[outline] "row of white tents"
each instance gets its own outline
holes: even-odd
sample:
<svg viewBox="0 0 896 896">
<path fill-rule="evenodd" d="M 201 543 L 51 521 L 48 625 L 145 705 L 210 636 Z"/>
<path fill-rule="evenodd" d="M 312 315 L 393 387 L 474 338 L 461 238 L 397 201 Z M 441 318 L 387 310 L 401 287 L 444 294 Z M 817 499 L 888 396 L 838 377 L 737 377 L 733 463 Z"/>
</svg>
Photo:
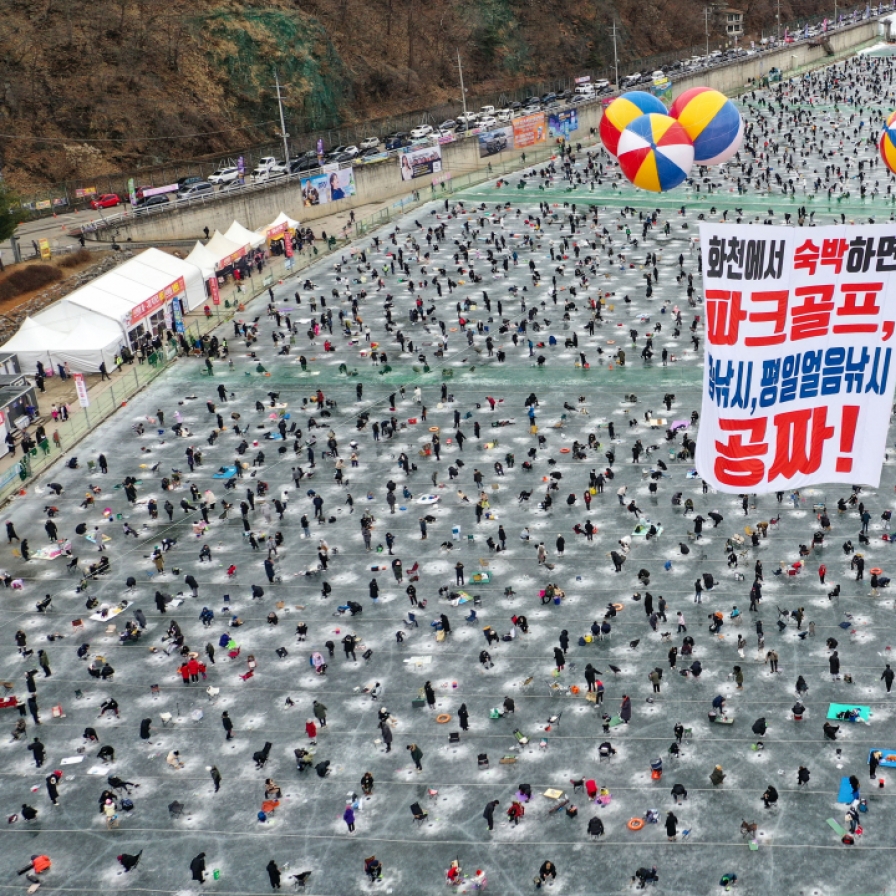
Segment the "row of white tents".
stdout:
<svg viewBox="0 0 896 896">
<path fill-rule="evenodd" d="M 258 231 L 250 231 L 235 221 L 224 235 L 217 231 L 205 245 L 198 241 L 187 258 L 183 260 L 157 249 L 148 249 L 25 320 L 18 331 L 0 350 L 17 354 L 23 372 L 33 372 L 38 361 L 53 368 L 67 362 L 72 372 L 96 373 L 103 361 L 109 369 L 122 346 L 129 346 L 134 333 L 162 315 L 168 327 L 179 312 L 185 314 L 211 302 L 211 292 L 207 282 L 229 268 L 242 256 L 294 230 L 299 224 L 282 213 L 275 221 Z M 172 306 L 176 299 L 180 304 L 174 313 Z"/>
</svg>

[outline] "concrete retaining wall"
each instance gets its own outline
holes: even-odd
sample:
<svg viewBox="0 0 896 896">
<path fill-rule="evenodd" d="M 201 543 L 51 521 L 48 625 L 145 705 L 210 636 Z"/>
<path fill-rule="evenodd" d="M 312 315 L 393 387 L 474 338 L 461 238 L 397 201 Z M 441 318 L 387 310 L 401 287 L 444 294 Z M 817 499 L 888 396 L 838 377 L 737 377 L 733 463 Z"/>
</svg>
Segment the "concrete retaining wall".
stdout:
<svg viewBox="0 0 896 896">
<path fill-rule="evenodd" d="M 781 49 L 742 59 L 738 62 L 702 73 L 698 72 L 674 82 L 673 98 L 694 86 L 706 86 L 730 95 L 739 93 L 751 79 L 759 79 L 767 75 L 770 69 L 776 68 L 785 74 L 801 68 L 823 66 L 831 60 L 822 46 L 814 47 L 805 42 L 786 46 Z M 829 39 L 835 54 L 846 53 L 853 48 L 857 48 L 877 38 L 880 32 L 880 21 L 870 20 L 858 25 L 832 33 Z"/>
<path fill-rule="evenodd" d="M 410 182 L 401 181 L 398 160 L 390 159 L 382 163 L 355 166 L 356 196 L 333 203 L 310 207 L 304 207 L 298 178 L 268 189 L 190 206 L 165 213 L 127 221 L 116 226 L 117 241 L 159 241 L 203 238 L 203 228 L 225 231 L 235 219 L 252 230 L 269 223 L 282 211 L 304 223 L 354 208 L 408 196 L 415 190 L 428 191 L 431 183 L 426 177 Z M 752 79 L 760 79 L 774 67 L 786 73 L 802 68 L 824 65 L 830 58 L 823 48 L 800 43 L 675 81 L 673 97 L 694 86 L 708 86 L 729 94 L 737 93 Z M 525 150 L 512 150 L 487 158 L 479 158 L 478 140 L 468 139 L 443 146 L 443 169 L 455 178 L 484 168 L 490 163 L 513 164 Z M 836 54 L 845 53 L 876 38 L 880 30 L 878 21 L 872 20 L 834 33 L 829 38 Z M 603 108 L 600 102 L 578 105 L 579 130 L 575 137 L 584 142 L 590 129 L 599 127 Z M 97 235 L 101 239 L 109 239 L 111 235 L 108 230 Z"/>
<path fill-rule="evenodd" d="M 355 166 L 356 196 L 323 205 L 307 207 L 303 205 L 299 180 L 295 178 L 281 185 L 250 193 L 234 193 L 231 197 L 193 204 L 179 209 L 115 224 L 114 232 L 119 243 L 130 238 L 136 241 L 157 241 L 204 238 L 203 229 L 225 231 L 234 220 L 253 230 L 268 224 L 282 211 L 304 224 L 364 205 L 406 197 L 415 190 L 428 191 L 432 182 L 425 176 L 410 182 L 401 180 L 398 160 L 393 158 L 379 163 Z M 455 178 L 485 168 L 491 163 L 513 164 L 525 150 L 511 150 L 485 158 L 479 158 L 478 140 L 471 138 L 442 146 L 443 169 Z M 602 111 L 599 103 L 578 107 L 579 133 L 586 136 L 590 128 L 598 126 Z M 98 234 L 99 239 L 109 240 L 111 232 L 107 230 Z"/>
</svg>

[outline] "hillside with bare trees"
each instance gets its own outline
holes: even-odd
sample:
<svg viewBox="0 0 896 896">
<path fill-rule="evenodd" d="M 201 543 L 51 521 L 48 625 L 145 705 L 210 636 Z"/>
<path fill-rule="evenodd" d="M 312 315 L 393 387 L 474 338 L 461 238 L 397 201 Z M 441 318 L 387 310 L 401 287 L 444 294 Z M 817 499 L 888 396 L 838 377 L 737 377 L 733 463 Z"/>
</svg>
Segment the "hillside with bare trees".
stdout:
<svg viewBox="0 0 896 896">
<path fill-rule="evenodd" d="M 612 62 L 611 22 L 618 22 L 621 59 L 632 59 L 699 43 L 703 36 L 703 4 L 687 0 L 588 0 L 551 4 L 535 0 L 267 0 L 263 4 L 226 0 L 67 0 L 3 0 L 0 11 L 0 166 L 10 183 L 24 187 L 118 171 L 133 171 L 170 161 L 218 153 L 275 139 L 279 129 L 274 83 L 275 68 L 284 87 L 289 130 L 293 135 L 413 109 L 424 109 L 458 97 L 456 54 L 461 51 L 470 95 L 534 83 L 543 78 L 603 68 Z M 772 26 L 776 5 L 768 0 L 742 2 L 748 33 Z M 795 0 L 782 4 L 782 19 L 822 12 L 819 0 Z"/>
</svg>

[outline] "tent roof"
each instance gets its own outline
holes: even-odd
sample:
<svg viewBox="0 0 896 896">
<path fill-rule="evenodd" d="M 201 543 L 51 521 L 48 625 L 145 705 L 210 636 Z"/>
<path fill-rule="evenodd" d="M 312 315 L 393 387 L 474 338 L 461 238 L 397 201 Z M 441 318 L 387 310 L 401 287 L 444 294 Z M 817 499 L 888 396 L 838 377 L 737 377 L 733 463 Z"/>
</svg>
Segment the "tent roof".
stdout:
<svg viewBox="0 0 896 896">
<path fill-rule="evenodd" d="M 203 279 L 207 279 L 215 275 L 215 269 L 217 264 L 217 260 L 213 254 L 198 240 L 195 245 L 187 257 L 186 261 L 202 270 Z"/>
<path fill-rule="evenodd" d="M 281 211 L 279 215 L 269 224 L 263 227 L 259 228 L 259 233 L 266 236 L 269 231 L 276 229 L 285 224 L 289 230 L 294 230 L 299 226 L 299 222 L 292 219 L 284 212 Z"/>
<path fill-rule="evenodd" d="M 241 246 L 246 245 L 256 248 L 260 246 L 265 242 L 265 237 L 253 231 L 249 230 L 238 222 L 234 221 L 225 233 L 225 237 L 235 243 Z"/>
<path fill-rule="evenodd" d="M 248 245 L 246 242 L 238 243 L 233 242 L 218 231 L 215 232 L 204 248 L 215 258 L 216 268 L 222 260 L 237 253 Z"/>
<path fill-rule="evenodd" d="M 138 299 L 139 292 L 135 288 L 131 290 L 132 298 L 127 298 L 127 290 L 130 283 L 126 278 L 111 278 L 105 282 L 108 289 L 102 289 L 99 283 L 90 283 L 70 294 L 66 300 L 70 305 L 80 307 L 118 322 L 122 321 L 142 299 Z"/>
<path fill-rule="evenodd" d="M 136 257 L 141 262 L 171 275 L 169 283 L 181 276 L 185 278 L 195 274 L 194 265 L 185 260 L 155 248 L 150 248 Z"/>
</svg>

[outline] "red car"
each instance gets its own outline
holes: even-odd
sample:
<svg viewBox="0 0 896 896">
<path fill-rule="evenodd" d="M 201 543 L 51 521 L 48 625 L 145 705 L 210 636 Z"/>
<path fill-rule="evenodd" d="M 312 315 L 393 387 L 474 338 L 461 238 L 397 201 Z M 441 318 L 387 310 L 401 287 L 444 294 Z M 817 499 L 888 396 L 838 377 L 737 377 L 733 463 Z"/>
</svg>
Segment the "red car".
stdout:
<svg viewBox="0 0 896 896">
<path fill-rule="evenodd" d="M 95 210 L 102 208 L 109 208 L 118 206 L 121 202 L 120 198 L 117 194 L 111 193 L 96 197 L 90 201 L 91 208 Z"/>
</svg>

